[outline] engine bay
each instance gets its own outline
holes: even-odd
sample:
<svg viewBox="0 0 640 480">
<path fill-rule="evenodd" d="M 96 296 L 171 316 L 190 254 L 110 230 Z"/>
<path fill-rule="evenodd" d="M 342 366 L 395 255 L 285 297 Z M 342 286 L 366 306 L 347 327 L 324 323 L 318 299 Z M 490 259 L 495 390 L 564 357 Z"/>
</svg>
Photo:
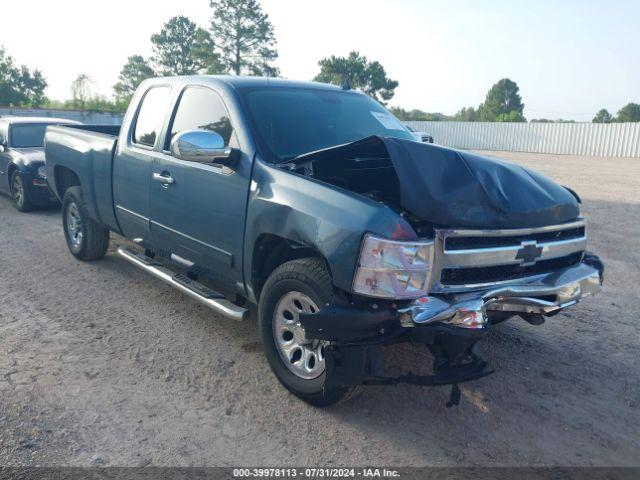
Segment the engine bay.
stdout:
<svg viewBox="0 0 640 480">
<path fill-rule="evenodd" d="M 534 228 L 565 223 L 579 218 L 579 207 L 577 198 L 571 191 L 536 172 L 515 164 L 462 151 L 398 138 L 371 136 L 355 142 L 306 153 L 286 162 L 281 166 L 297 173 L 365 196 L 389 206 L 411 224 L 420 236 L 428 236 L 435 228 L 509 229 L 520 228 Z"/>
</svg>

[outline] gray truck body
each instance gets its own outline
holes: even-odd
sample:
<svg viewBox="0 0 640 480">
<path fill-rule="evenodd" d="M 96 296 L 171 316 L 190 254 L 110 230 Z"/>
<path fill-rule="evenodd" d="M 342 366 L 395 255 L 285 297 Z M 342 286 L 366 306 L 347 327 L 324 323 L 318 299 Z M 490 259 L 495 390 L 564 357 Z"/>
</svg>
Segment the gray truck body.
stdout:
<svg viewBox="0 0 640 480">
<path fill-rule="evenodd" d="M 585 221 L 579 215 L 577 195 L 536 174 L 517 167 L 431 145 L 418 144 L 404 127 L 397 127 L 380 106 L 372 106 L 371 114 L 393 132 L 384 138 L 377 129 L 363 140 L 296 155 L 277 162 L 265 146 L 263 129 L 249 111 L 246 91 L 274 89 L 302 90 L 323 95 L 363 95 L 326 85 L 269 79 L 200 76 L 156 79 L 143 82 L 133 99 L 119 131 L 105 127 L 49 127 L 46 139 L 47 170 L 51 188 L 61 200 L 69 187 L 80 186 L 88 212 L 96 222 L 168 262 L 177 262 L 188 268 L 190 275 L 210 283 L 238 304 L 259 302 L 264 284 L 273 270 L 293 258 L 321 258 L 330 274 L 337 301 L 316 314 L 300 317 L 308 337 L 343 345 L 343 353 L 355 351 L 355 359 L 372 346 L 410 335 L 428 345 L 442 343 L 449 365 L 458 365 L 491 324 L 517 314 L 534 324 L 598 290 L 602 277 L 602 266 L 597 257 L 587 253 Z M 432 254 L 429 287 L 420 298 L 381 299 L 354 292 L 354 281 L 366 235 L 401 242 L 427 241 Z M 234 154 L 233 162 L 207 164 L 177 159 L 169 148 L 172 128 L 183 93 L 191 88 L 205 89 L 221 100 L 232 128 L 228 145 Z M 167 88 L 170 92 L 157 137 L 150 146 L 135 142 L 136 123 L 144 97 L 155 88 Z M 436 384 L 469 380 L 487 374 L 487 367 L 478 360 L 460 371 L 441 374 Z M 369 373 L 365 368 L 345 369 L 332 359 L 327 366 L 340 373 L 332 376 L 337 384 L 364 383 Z M 421 198 L 432 198 L 431 209 L 419 206 Z M 417 214 L 434 212 L 434 218 L 418 218 Z M 296 106 L 282 104 L 283 112 Z M 514 218 L 518 225 L 508 228 Z"/>
</svg>

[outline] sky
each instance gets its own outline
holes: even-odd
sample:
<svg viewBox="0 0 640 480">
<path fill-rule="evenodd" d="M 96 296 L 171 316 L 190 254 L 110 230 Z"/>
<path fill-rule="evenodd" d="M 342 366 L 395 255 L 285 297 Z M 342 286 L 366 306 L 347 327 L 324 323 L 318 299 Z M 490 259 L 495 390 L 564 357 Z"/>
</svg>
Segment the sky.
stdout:
<svg viewBox="0 0 640 480">
<path fill-rule="evenodd" d="M 615 113 L 628 102 L 640 103 L 640 1 L 636 0 L 439 0 L 260 0 L 273 23 L 278 44 L 279 57 L 277 64 L 285 78 L 308 81 L 318 73 L 318 60 L 329 55 L 343 56 L 354 50 L 382 63 L 389 77 L 400 82 L 390 105 L 453 114 L 464 106 L 476 106 L 483 101 L 488 89 L 501 78 L 509 77 L 519 85 L 527 118 L 562 118 L 588 122 L 601 107 Z M 46 94 L 51 98 L 62 100 L 70 97 L 70 84 L 80 72 L 93 78 L 95 92 L 108 96 L 127 57 L 134 54 L 151 55 L 150 37 L 173 15 L 186 15 L 202 27 L 208 26 L 212 11 L 207 0 L 4 0 L 1 12 L 0 43 L 17 62 L 42 71 L 49 84 Z"/>
</svg>

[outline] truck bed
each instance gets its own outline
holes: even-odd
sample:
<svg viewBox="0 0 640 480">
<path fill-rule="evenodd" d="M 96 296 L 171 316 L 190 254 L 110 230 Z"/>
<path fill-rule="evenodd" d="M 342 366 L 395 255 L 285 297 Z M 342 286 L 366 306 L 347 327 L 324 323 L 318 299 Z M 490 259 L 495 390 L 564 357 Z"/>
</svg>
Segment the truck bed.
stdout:
<svg viewBox="0 0 640 480">
<path fill-rule="evenodd" d="M 50 187 L 61 201 L 64 195 L 65 183 L 70 180 L 65 172 L 74 172 L 82 186 L 91 187 L 82 189 L 92 197 L 84 199 L 91 216 L 114 231 L 118 232 L 119 228 L 114 214 L 111 184 L 113 159 L 117 143 L 120 126 L 116 125 L 73 125 L 69 126 L 48 126 L 45 138 L 45 154 L 47 171 Z"/>
</svg>

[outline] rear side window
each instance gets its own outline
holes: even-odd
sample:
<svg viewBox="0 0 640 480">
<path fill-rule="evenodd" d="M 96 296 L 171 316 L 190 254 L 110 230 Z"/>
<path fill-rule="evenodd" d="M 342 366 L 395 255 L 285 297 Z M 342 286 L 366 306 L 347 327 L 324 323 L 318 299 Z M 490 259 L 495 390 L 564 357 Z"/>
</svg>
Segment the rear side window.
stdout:
<svg viewBox="0 0 640 480">
<path fill-rule="evenodd" d="M 198 129 L 209 130 L 216 132 L 221 135 L 225 142 L 225 145 L 229 145 L 233 130 L 229 115 L 225 106 L 218 94 L 214 91 L 207 88 L 197 87 L 189 87 L 182 94 L 170 131 L 171 133 L 166 142 L 165 149 L 169 149 L 170 143 L 174 136 L 182 131 Z"/>
<path fill-rule="evenodd" d="M 143 145 L 153 147 L 159 135 L 169 106 L 170 94 L 170 88 L 165 86 L 151 88 L 145 95 L 140 108 L 134 129 L 133 136 L 134 143 Z"/>
</svg>

